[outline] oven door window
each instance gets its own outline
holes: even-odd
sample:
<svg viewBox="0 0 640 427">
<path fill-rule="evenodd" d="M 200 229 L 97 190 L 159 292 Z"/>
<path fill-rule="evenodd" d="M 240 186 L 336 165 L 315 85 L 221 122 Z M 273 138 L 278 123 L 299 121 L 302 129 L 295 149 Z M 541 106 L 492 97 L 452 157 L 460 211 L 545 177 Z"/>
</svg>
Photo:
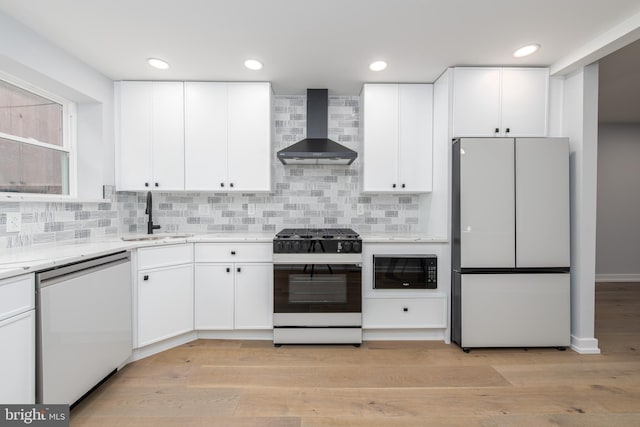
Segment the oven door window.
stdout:
<svg viewBox="0 0 640 427">
<path fill-rule="evenodd" d="M 361 312 L 361 266 L 348 264 L 334 264 L 328 265 L 310 264 L 304 265 L 287 264 L 274 266 L 274 308 L 276 313 L 343 312 Z"/>
</svg>

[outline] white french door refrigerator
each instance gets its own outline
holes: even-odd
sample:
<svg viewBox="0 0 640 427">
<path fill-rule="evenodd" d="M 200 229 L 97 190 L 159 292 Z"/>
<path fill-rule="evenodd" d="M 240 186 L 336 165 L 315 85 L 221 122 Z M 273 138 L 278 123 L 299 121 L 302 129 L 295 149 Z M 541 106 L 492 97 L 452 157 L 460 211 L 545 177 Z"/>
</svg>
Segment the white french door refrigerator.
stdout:
<svg viewBox="0 0 640 427">
<path fill-rule="evenodd" d="M 569 153 L 568 138 L 462 138 L 453 141 L 452 246 L 452 340 L 466 351 L 475 347 L 564 347 L 570 345 L 570 273 Z"/>
</svg>

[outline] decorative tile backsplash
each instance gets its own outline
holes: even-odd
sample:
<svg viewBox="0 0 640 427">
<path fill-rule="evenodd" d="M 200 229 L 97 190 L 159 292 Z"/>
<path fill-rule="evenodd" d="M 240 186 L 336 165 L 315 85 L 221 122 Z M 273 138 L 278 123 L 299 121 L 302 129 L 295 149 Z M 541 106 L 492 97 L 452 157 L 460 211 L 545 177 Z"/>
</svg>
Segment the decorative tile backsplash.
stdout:
<svg viewBox="0 0 640 427">
<path fill-rule="evenodd" d="M 276 232 L 285 227 L 349 227 L 361 232 L 418 232 L 420 217 L 418 195 L 372 195 L 360 193 L 360 181 L 362 149 L 359 132 L 360 97 L 356 96 L 329 96 L 329 137 L 358 152 L 359 158 L 350 166 L 307 165 L 299 166 L 284 166 L 276 158 L 277 151 L 298 141 L 306 136 L 306 96 L 276 96 L 274 100 L 272 151 L 272 193 L 247 194 L 200 192 L 153 193 L 154 223 L 159 224 L 164 232 L 210 233 L 217 232 Z M 35 202 L 0 202 L 0 248 L 19 247 L 127 233 L 145 233 L 147 217 L 145 213 L 146 193 L 120 192 L 113 194 L 113 187 L 106 185 L 105 194 L 112 202 L 98 203 Z M 21 212 L 22 229 L 20 233 L 6 233 L 6 212 Z M 357 215 L 358 205 L 362 205 L 363 215 Z"/>
<path fill-rule="evenodd" d="M 202 193 L 153 193 L 154 224 L 161 224 L 161 231 L 199 233 L 226 232 L 276 232 L 285 227 L 349 227 L 361 232 L 416 232 L 419 221 L 419 204 L 417 195 L 365 195 L 360 193 L 360 164 L 362 151 L 359 133 L 359 118 L 360 98 L 347 96 L 329 97 L 329 137 L 360 153 L 358 158 L 351 166 L 306 165 L 284 166 L 276 159 L 276 152 L 304 138 L 306 134 L 306 96 L 276 96 L 273 114 L 274 123 L 272 145 L 272 194 Z M 145 193 L 122 193 L 117 193 L 118 209 L 122 216 L 122 232 L 146 233 Z M 364 214 L 357 215 L 357 204 L 363 205 Z M 249 215 L 250 207 L 256 212 Z"/>
<path fill-rule="evenodd" d="M 0 201 L 0 248 L 11 248 L 45 244 L 51 244 L 57 242 L 101 237 L 109 235 L 116 235 L 119 231 L 120 215 L 116 208 L 116 203 L 108 202 L 81 203 L 73 202 L 10 202 Z M 21 231 L 17 233 L 6 233 L 6 216 L 7 212 L 21 212 Z"/>
</svg>

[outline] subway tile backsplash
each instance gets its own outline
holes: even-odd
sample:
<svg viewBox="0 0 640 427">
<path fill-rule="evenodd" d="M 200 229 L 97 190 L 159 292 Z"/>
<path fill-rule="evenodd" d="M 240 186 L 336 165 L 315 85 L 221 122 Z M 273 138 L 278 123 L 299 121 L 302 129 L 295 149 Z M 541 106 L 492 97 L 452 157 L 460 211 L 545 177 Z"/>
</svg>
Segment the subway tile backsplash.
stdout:
<svg viewBox="0 0 640 427">
<path fill-rule="evenodd" d="M 352 165 L 339 167 L 322 165 L 284 166 L 276 158 L 277 151 L 303 138 L 306 134 L 306 96 L 276 96 L 274 100 L 272 139 L 272 192 L 268 193 L 154 192 L 154 223 L 161 226 L 160 231 L 200 233 L 229 232 L 276 232 L 285 227 L 349 227 L 361 232 L 412 232 L 418 230 L 420 214 L 418 195 L 365 195 L 360 193 L 362 144 L 359 132 L 360 100 L 359 96 L 329 96 L 329 137 L 358 152 L 359 156 Z M 112 202 L 85 203 L 69 202 L 0 202 L 0 248 L 10 248 L 113 235 L 120 233 L 146 233 L 145 193 L 114 192 L 112 186 L 105 186 L 105 194 Z M 21 212 L 22 228 L 20 233 L 6 233 L 6 212 Z M 364 215 L 357 215 L 358 204 L 364 207 Z M 249 208 L 255 209 L 255 213 L 249 214 Z"/>
</svg>

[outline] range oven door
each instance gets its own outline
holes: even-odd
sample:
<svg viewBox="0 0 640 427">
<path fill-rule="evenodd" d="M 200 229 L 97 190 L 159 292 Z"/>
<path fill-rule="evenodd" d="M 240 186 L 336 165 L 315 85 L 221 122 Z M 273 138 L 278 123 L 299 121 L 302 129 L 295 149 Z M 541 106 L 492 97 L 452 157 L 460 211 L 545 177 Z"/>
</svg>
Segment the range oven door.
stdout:
<svg viewBox="0 0 640 427">
<path fill-rule="evenodd" d="M 361 289 L 362 273 L 362 264 L 326 264 L 274 263 L 274 313 L 361 313 L 362 301 Z"/>
</svg>

